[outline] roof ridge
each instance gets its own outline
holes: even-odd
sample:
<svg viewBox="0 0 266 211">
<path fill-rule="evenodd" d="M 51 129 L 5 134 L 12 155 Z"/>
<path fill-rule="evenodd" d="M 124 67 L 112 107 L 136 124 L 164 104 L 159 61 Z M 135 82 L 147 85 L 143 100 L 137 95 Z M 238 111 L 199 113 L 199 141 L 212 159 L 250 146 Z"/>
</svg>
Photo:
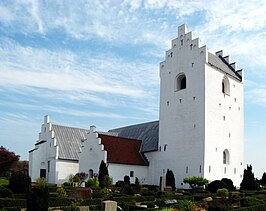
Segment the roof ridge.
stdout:
<svg viewBox="0 0 266 211">
<path fill-rule="evenodd" d="M 68 126 L 63 125 L 55 124 L 52 123 L 52 126 L 56 126 L 68 128 L 77 129 L 88 131 L 90 130 L 88 129 L 80 128 L 76 127 Z"/>
<path fill-rule="evenodd" d="M 135 126 L 139 126 L 151 123 L 155 123 L 160 121 L 159 120 L 155 120 L 153 121 L 142 123 L 131 125 L 121 127 L 108 130 L 109 131 L 116 130 L 124 128 L 127 128 Z"/>
<path fill-rule="evenodd" d="M 138 141 L 142 142 L 142 140 L 138 139 L 128 138 L 120 136 L 116 136 L 103 134 L 99 133 L 100 136 L 103 136 L 101 135 L 106 136 L 113 137 L 123 139 L 130 141 L 137 141 L 140 142 Z"/>
</svg>

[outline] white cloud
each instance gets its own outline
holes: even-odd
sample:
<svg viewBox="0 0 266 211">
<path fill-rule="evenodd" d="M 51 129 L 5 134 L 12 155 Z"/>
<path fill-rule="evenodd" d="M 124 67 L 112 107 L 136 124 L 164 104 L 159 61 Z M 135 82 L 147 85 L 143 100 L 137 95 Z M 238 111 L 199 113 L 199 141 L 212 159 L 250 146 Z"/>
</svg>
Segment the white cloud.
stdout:
<svg viewBox="0 0 266 211">
<path fill-rule="evenodd" d="M 5 40 L 5 45 L 0 48 L 0 55 L 2 59 L 0 62 L 0 82 L 1 86 L 30 86 L 55 90 L 75 91 L 76 90 L 90 92 L 108 93 L 118 95 L 123 95 L 131 97 L 145 97 L 144 87 L 158 84 L 158 80 L 152 83 L 148 83 L 149 79 L 154 79 L 154 70 L 158 69 L 156 65 L 145 64 L 140 64 L 123 61 L 122 59 L 92 57 L 88 59 L 78 58 L 78 56 L 68 51 L 54 52 L 43 49 L 38 49 L 27 47 L 23 47 L 13 42 Z M 83 63 L 79 63 L 80 59 Z"/>
</svg>

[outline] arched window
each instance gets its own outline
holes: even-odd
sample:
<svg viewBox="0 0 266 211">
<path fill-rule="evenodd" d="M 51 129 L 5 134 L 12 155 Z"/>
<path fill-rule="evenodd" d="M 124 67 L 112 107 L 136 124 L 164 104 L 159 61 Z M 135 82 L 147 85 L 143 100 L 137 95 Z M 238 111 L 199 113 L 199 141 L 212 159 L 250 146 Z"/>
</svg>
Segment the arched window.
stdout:
<svg viewBox="0 0 266 211">
<path fill-rule="evenodd" d="M 222 81 L 222 93 L 229 95 L 230 95 L 230 84 L 228 79 L 225 75 Z"/>
<path fill-rule="evenodd" d="M 226 148 L 223 152 L 223 164 L 225 164 L 229 165 L 229 152 Z"/>
<path fill-rule="evenodd" d="M 186 84 L 187 86 L 186 82 L 186 78 L 185 74 L 181 74 L 177 76 L 176 81 L 176 91 L 178 91 L 182 89 L 186 89 Z"/>
</svg>

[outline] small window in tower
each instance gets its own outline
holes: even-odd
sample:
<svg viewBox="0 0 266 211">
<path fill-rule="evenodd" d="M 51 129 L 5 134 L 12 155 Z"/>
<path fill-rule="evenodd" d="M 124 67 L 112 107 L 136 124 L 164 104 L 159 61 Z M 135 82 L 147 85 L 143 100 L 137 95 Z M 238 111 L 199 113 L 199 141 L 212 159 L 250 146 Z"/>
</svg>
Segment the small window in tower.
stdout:
<svg viewBox="0 0 266 211">
<path fill-rule="evenodd" d="M 173 55 L 173 52 L 170 53 L 171 59 Z"/>
<path fill-rule="evenodd" d="M 229 107 L 229 110 L 231 110 L 231 107 Z"/>
<path fill-rule="evenodd" d="M 224 167 L 224 174 L 226 174 L 226 167 Z"/>
<path fill-rule="evenodd" d="M 181 105 L 182 102 L 182 99 L 179 99 Z"/>
<path fill-rule="evenodd" d="M 236 102 L 236 98 L 234 98 L 235 103 Z"/>
<path fill-rule="evenodd" d="M 242 166 L 242 162 L 240 162 L 241 167 Z"/>
<path fill-rule="evenodd" d="M 190 50 L 194 49 L 193 48 L 193 44 L 190 45 Z"/>
<path fill-rule="evenodd" d="M 179 40 L 181 41 L 181 45 L 183 45 L 183 39 Z"/>
<path fill-rule="evenodd" d="M 44 132 L 46 132 L 46 126 L 44 129 Z"/>
<path fill-rule="evenodd" d="M 199 169 L 199 173 L 201 173 L 202 169 L 200 168 L 202 168 L 200 164 Z"/>
<path fill-rule="evenodd" d="M 236 168 L 234 168 L 234 174 L 236 174 Z"/>
<path fill-rule="evenodd" d="M 195 127 L 193 128 L 196 128 L 196 124 L 192 125 Z"/>
<path fill-rule="evenodd" d="M 167 106 L 169 106 L 169 101 L 167 101 Z"/>
<path fill-rule="evenodd" d="M 242 178 L 242 175 L 240 175 L 240 178 Z"/>
<path fill-rule="evenodd" d="M 209 174 L 211 171 L 211 166 L 209 164 Z"/>
<path fill-rule="evenodd" d="M 216 153 L 217 152 L 217 148 L 215 148 Z"/>
<path fill-rule="evenodd" d="M 223 116 L 223 120 L 225 121 L 225 116 Z"/>
<path fill-rule="evenodd" d="M 164 150 L 165 152 L 167 148 L 167 144 L 165 144 L 164 146 Z"/>
<path fill-rule="evenodd" d="M 134 171 L 130 171 L 130 177 L 134 177 Z"/>
<path fill-rule="evenodd" d="M 159 148 L 159 151 L 161 151 L 161 145 Z"/>
<path fill-rule="evenodd" d="M 223 164 L 227 164 L 228 166 L 229 162 L 229 152 L 226 148 L 223 152 Z"/>
<path fill-rule="evenodd" d="M 194 102 L 196 98 L 197 97 L 193 97 Z"/>
<path fill-rule="evenodd" d="M 229 139 L 231 137 L 231 133 L 229 133 Z"/>
<path fill-rule="evenodd" d="M 192 68 L 193 68 L 194 64 L 193 62 L 192 64 Z"/>
<path fill-rule="evenodd" d="M 186 166 L 186 173 L 188 173 L 188 166 Z"/>
<path fill-rule="evenodd" d="M 238 107 L 239 112 L 240 111 L 240 107 Z"/>
<path fill-rule="evenodd" d="M 221 107 L 221 103 L 219 103 L 219 107 Z"/>
<path fill-rule="evenodd" d="M 222 81 L 222 93 L 227 94 L 225 95 L 230 95 L 230 84 L 228 79 L 225 75 Z"/>
</svg>

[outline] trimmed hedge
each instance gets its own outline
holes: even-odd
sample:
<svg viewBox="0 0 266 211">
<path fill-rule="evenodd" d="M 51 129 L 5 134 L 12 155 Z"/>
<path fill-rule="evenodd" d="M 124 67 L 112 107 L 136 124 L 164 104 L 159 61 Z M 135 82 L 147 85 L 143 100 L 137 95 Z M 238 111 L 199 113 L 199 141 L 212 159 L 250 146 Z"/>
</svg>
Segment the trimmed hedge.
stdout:
<svg viewBox="0 0 266 211">
<path fill-rule="evenodd" d="M 246 207 L 240 208 L 237 210 L 244 211 L 265 211 L 266 209 L 266 204 L 262 205 L 259 205 Z"/>
<path fill-rule="evenodd" d="M 80 202 L 80 206 L 86 206 L 97 205 L 101 205 L 102 200 L 100 199 L 84 199 Z"/>
<path fill-rule="evenodd" d="M 48 199 L 48 201 L 49 207 L 53 207 L 66 206 L 70 206 L 72 201 L 72 200 L 68 198 L 52 197 Z"/>
<path fill-rule="evenodd" d="M 117 203 L 129 202 L 134 201 L 138 202 L 149 201 L 154 201 L 155 199 L 155 197 L 153 196 L 127 196 L 123 197 L 113 197 L 112 201 L 113 200 L 119 202 Z"/>
<path fill-rule="evenodd" d="M 0 208 L 7 207 L 17 207 L 26 208 L 26 199 L 21 199 L 5 198 L 0 198 Z"/>
</svg>

